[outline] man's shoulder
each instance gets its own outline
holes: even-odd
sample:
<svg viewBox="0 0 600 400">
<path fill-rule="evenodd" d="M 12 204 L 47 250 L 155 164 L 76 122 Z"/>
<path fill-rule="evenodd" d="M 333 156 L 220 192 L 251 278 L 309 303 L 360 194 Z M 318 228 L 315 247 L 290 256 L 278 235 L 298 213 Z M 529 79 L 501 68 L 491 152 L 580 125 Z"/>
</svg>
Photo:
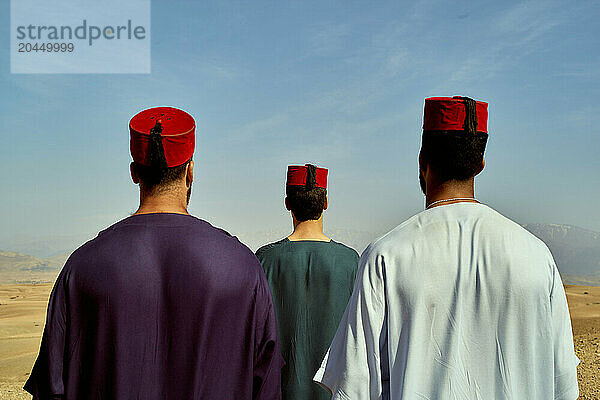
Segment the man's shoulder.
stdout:
<svg viewBox="0 0 600 400">
<path fill-rule="evenodd" d="M 135 215 L 121 220 L 99 232 L 96 238 L 89 242 L 101 242 L 115 236 L 124 235 L 137 235 L 136 227 L 150 227 L 154 228 L 167 227 L 183 227 L 188 235 L 202 235 L 217 239 L 239 243 L 238 239 L 227 231 L 221 228 L 213 226 L 210 222 L 191 215 L 181 214 L 169 214 L 171 215 L 157 216 L 163 219 L 170 219 L 169 223 L 162 223 L 154 225 L 135 220 Z"/>
<path fill-rule="evenodd" d="M 485 216 L 481 218 L 483 233 L 492 236 L 503 237 L 508 239 L 513 243 L 532 250 L 536 250 L 545 255 L 551 255 L 550 250 L 544 242 L 520 224 L 505 216 L 491 207 L 485 206 L 486 212 Z"/>
<path fill-rule="evenodd" d="M 408 244 L 410 241 L 415 239 L 415 234 L 419 229 L 421 224 L 420 219 L 422 213 L 414 215 L 383 235 L 379 237 L 369 244 L 363 253 L 363 257 L 375 254 L 386 252 L 391 247 L 397 248 L 399 245 Z"/>
<path fill-rule="evenodd" d="M 466 222 L 472 226 L 476 226 L 480 236 L 489 238 L 498 237 L 509 238 L 510 241 L 532 249 L 538 250 L 542 253 L 549 254 L 549 250 L 544 242 L 528 231 L 522 226 L 488 206 L 481 204 L 466 206 L 471 208 L 469 213 L 451 215 L 450 218 L 454 218 L 461 223 Z M 424 210 L 403 222 L 393 229 L 370 244 L 365 251 L 366 255 L 385 253 L 391 251 L 398 252 L 404 247 L 410 248 L 416 241 L 428 241 L 438 228 L 440 223 L 448 223 L 447 216 L 437 212 L 444 210 Z"/>
<path fill-rule="evenodd" d="M 217 249 L 221 253 L 227 253 L 232 256 L 237 256 L 243 259 L 249 258 L 255 260 L 254 254 L 247 246 L 240 242 L 238 238 L 225 230 L 214 226 L 205 220 L 189 215 L 182 215 L 173 226 L 180 227 L 186 234 L 182 237 L 164 235 L 160 236 L 167 239 L 160 245 L 168 245 L 171 241 L 183 250 L 188 248 L 196 253 L 203 248 Z M 135 241 L 138 236 L 140 241 L 147 237 L 144 231 L 149 225 L 145 225 L 128 217 L 115 223 L 107 228 L 99 232 L 97 236 L 85 243 L 72 253 L 70 258 L 72 262 L 79 260 L 87 260 L 97 254 L 110 252 L 110 248 L 121 248 L 125 242 L 131 243 Z M 157 226 L 151 225 L 151 229 Z"/>
<path fill-rule="evenodd" d="M 344 244 L 332 240 L 328 243 L 320 243 L 322 246 L 307 248 L 302 245 L 299 249 L 295 246 L 286 238 L 280 240 L 263 246 L 256 251 L 256 255 L 261 263 L 271 260 L 278 260 L 283 257 L 292 256 L 299 253 L 308 252 L 314 253 L 314 252 L 326 254 L 334 254 L 342 257 L 353 258 L 358 261 L 359 257 L 358 253 L 352 248 Z"/>
<path fill-rule="evenodd" d="M 122 231 L 129 227 L 143 226 L 148 227 L 184 227 L 193 231 L 206 231 L 215 234 L 222 235 L 226 237 L 234 237 L 224 229 L 213 226 L 210 222 L 192 215 L 186 214 L 164 213 L 148 214 L 132 215 L 116 222 L 98 233 L 98 237 L 105 234 Z"/>
<path fill-rule="evenodd" d="M 261 261 L 266 257 L 268 257 L 277 254 L 280 248 L 286 243 L 286 238 L 264 245 L 257 250 L 255 254 Z"/>
<path fill-rule="evenodd" d="M 340 242 L 335 241 L 331 239 L 332 246 L 334 246 L 339 253 L 351 258 L 356 258 L 357 261 L 359 257 L 359 256 L 358 252 L 353 248 Z"/>
</svg>

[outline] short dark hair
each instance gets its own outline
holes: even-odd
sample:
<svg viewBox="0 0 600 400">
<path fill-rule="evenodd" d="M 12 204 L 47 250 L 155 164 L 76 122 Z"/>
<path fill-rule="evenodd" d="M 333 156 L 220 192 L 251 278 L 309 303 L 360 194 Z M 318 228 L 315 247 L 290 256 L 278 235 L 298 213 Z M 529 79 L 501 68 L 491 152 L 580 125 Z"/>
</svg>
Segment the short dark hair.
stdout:
<svg viewBox="0 0 600 400">
<path fill-rule="evenodd" d="M 286 185 L 287 204 L 297 221 L 317 220 L 320 218 L 326 205 L 327 190 L 324 188 L 316 187 L 316 167 L 311 164 L 307 164 L 307 174 L 305 186 L 299 185 Z"/>
<path fill-rule="evenodd" d="M 488 134 L 484 132 L 446 131 L 427 131 L 423 131 L 421 153 L 422 160 L 431 167 L 440 181 L 445 182 L 451 180 L 463 181 L 471 178 L 479 172 L 487 142 Z"/>
<path fill-rule="evenodd" d="M 133 165 L 135 172 L 145 188 L 149 190 L 166 186 L 182 178 L 191 159 L 181 165 L 173 167 L 165 167 L 165 168 L 154 166 L 147 166 L 134 162 Z"/>
</svg>

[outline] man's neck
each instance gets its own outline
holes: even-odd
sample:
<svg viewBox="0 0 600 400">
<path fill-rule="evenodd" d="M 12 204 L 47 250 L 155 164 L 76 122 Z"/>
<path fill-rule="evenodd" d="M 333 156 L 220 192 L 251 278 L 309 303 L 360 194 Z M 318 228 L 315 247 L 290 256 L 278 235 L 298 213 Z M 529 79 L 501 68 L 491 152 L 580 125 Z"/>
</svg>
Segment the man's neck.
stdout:
<svg viewBox="0 0 600 400">
<path fill-rule="evenodd" d="M 138 210 L 133 214 L 165 213 L 188 214 L 187 207 L 187 200 L 181 196 L 177 196 L 172 193 L 145 195 L 144 193 L 140 193 L 140 204 Z"/>
<path fill-rule="evenodd" d="M 432 205 L 432 207 L 456 203 L 456 202 L 471 201 L 471 202 L 475 200 L 464 200 L 467 199 L 474 199 L 474 181 L 472 178 L 471 180 L 463 182 L 450 181 L 435 185 L 427 184 L 426 199 L 426 206 Z M 447 201 L 441 201 L 443 200 L 449 200 Z"/>
<path fill-rule="evenodd" d="M 324 235 L 323 230 L 323 216 L 318 220 L 296 221 L 294 218 L 294 230 L 292 234 L 287 238 L 291 241 L 305 240 L 322 241 L 330 241 L 330 238 Z"/>
</svg>

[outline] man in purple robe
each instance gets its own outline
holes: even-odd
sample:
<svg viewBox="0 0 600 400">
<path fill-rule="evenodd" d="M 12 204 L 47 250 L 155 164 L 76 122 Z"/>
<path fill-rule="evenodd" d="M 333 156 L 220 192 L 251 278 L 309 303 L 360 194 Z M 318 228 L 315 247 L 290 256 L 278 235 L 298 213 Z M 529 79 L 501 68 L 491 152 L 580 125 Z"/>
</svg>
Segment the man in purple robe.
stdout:
<svg viewBox="0 0 600 400">
<path fill-rule="evenodd" d="M 175 108 L 161 107 L 142 111 L 130 121 L 133 182 L 140 185 L 140 206 L 135 214 L 113 225 L 74 252 L 59 275 L 50 298 L 46 323 L 39 355 L 25 388 L 37 399 L 276 399 L 281 398 L 280 371 L 282 365 L 275 314 L 269 287 L 260 264 L 251 251 L 228 233 L 188 214 L 187 207 L 193 179 L 194 119 L 188 114 Z"/>
</svg>

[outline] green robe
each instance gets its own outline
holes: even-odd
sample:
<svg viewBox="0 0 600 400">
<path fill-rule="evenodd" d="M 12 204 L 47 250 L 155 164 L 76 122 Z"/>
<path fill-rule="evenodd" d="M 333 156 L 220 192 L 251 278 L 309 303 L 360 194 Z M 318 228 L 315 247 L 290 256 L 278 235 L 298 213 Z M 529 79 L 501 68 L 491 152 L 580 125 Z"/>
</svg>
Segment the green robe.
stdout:
<svg viewBox="0 0 600 400">
<path fill-rule="evenodd" d="M 286 238 L 277 242 L 264 246 L 258 250 L 256 254 L 264 269 L 273 296 L 280 338 L 280 348 L 286 364 L 282 370 L 282 387 L 283 399 L 298 400 L 330 399 L 331 395 L 312 380 L 334 336 L 353 289 L 359 256 L 355 250 L 335 241 L 326 242 L 305 240 L 301 241 L 291 241 Z"/>
</svg>

